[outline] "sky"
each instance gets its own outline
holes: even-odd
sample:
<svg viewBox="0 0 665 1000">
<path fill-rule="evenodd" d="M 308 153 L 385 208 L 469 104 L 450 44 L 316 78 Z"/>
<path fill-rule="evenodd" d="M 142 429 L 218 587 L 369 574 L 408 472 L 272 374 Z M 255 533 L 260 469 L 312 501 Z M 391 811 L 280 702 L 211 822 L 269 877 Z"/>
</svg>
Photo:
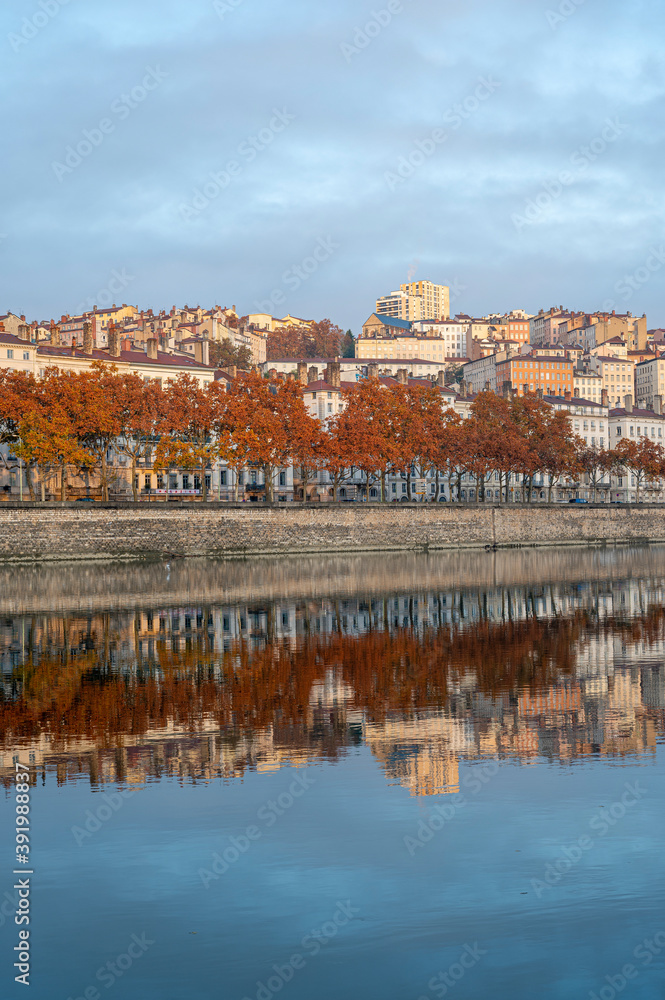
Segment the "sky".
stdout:
<svg viewBox="0 0 665 1000">
<path fill-rule="evenodd" d="M 518 308 L 613 309 L 647 315 L 649 328 L 665 325 L 664 127 L 665 66 L 661 52 L 665 15 L 661 0 L 328 0 L 6 0 L 0 13 L 0 95 L 4 136 L 0 193 L 0 309 L 42 320 L 116 301 L 157 310 L 175 305 L 236 306 L 240 314 L 259 311 L 329 319 L 358 333 L 377 300 L 411 278 L 451 285 L 451 311 L 479 315 Z"/>
</svg>

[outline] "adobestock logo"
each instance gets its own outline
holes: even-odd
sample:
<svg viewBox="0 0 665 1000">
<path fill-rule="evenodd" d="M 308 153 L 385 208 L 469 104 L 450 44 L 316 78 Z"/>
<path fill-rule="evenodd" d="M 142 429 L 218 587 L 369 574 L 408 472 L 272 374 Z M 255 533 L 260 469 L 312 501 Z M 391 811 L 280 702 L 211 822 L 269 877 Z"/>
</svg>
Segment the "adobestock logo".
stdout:
<svg viewBox="0 0 665 1000">
<path fill-rule="evenodd" d="M 353 37 L 352 43 L 344 42 L 340 44 L 340 50 L 348 65 L 354 56 L 359 54 L 368 47 L 371 43 L 392 21 L 394 15 L 402 13 L 404 9 L 400 0 L 390 0 L 385 8 L 371 11 L 371 17 L 362 27 L 356 26 Z"/>
<path fill-rule="evenodd" d="M 93 129 L 83 129 L 81 138 L 75 146 L 71 144 L 66 147 L 63 161 L 53 160 L 50 167 L 61 184 L 64 177 L 72 173 L 104 142 L 107 136 L 115 132 L 117 125 L 113 119 L 104 116 Z M 146 73 L 141 82 L 133 87 L 131 91 L 123 93 L 110 104 L 110 112 L 121 121 L 126 120 L 137 107 L 144 102 L 150 93 L 159 87 L 168 74 L 157 66 L 156 68 L 146 67 Z"/>
<path fill-rule="evenodd" d="M 416 140 L 410 152 L 400 157 L 394 171 L 386 171 L 383 179 L 391 192 L 413 176 L 416 172 L 448 139 L 449 133 L 440 128 L 435 128 L 423 140 Z M 452 131 L 457 131 L 463 123 L 479 110 L 482 104 L 500 88 L 501 84 L 490 76 L 478 78 L 478 83 L 473 92 L 447 110 L 443 116 L 443 121 L 450 126 Z"/>
<path fill-rule="evenodd" d="M 39 0 L 39 10 L 29 17 L 23 17 L 20 34 L 11 33 L 7 36 L 10 45 L 15 53 L 32 40 L 57 16 L 62 6 L 68 4 L 71 0 Z"/>
<path fill-rule="evenodd" d="M 602 132 L 585 145 L 580 147 L 570 155 L 569 161 L 574 170 L 567 169 L 559 172 L 556 179 L 544 182 L 541 190 L 534 198 L 527 201 L 522 214 L 514 213 L 510 218 L 517 231 L 542 220 L 543 215 L 563 193 L 566 187 L 573 185 L 583 177 L 595 161 L 606 152 L 609 146 L 613 143 L 628 129 L 629 125 L 621 123 L 619 119 L 607 119 Z"/>
</svg>

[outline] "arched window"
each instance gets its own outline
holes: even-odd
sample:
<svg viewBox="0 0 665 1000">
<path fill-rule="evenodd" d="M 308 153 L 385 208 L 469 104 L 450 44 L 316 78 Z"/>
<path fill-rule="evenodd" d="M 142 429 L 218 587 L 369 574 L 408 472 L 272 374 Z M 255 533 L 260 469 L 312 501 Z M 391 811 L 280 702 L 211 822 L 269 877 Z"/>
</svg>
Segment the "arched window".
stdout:
<svg viewBox="0 0 665 1000">
<path fill-rule="evenodd" d="M 346 497 L 347 493 L 346 494 L 346 490 L 343 486 L 339 491 L 340 497 Z"/>
</svg>

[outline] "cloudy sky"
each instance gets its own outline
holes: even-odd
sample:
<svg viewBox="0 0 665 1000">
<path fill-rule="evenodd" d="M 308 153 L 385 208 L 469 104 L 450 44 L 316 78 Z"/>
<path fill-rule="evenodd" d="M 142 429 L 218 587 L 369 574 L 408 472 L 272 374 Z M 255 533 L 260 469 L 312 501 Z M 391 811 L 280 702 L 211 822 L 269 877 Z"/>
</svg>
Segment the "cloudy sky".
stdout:
<svg viewBox="0 0 665 1000">
<path fill-rule="evenodd" d="M 648 316 L 650 326 L 665 325 L 664 143 L 665 73 L 661 50 L 665 13 L 661 0 L 381 0 L 281 0 L 4 0 L 0 20 L 4 182 L 0 189 L 0 308 L 42 319 L 113 300 L 157 309 L 175 304 L 234 305 L 243 313 L 260 309 L 333 320 L 357 333 L 377 298 L 413 276 L 451 285 L 452 310 L 477 314 L 519 307 L 532 311 L 560 304 L 577 309 L 614 308 Z"/>
</svg>

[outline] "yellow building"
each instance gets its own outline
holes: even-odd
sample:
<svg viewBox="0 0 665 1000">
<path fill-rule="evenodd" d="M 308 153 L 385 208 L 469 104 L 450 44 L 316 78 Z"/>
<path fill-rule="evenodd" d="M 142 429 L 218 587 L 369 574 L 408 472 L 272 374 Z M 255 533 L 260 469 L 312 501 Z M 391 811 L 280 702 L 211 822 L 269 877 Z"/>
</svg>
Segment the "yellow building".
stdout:
<svg viewBox="0 0 665 1000">
<path fill-rule="evenodd" d="M 419 281 L 402 284 L 399 290 L 377 299 L 376 304 L 376 312 L 381 315 L 409 321 L 421 320 L 433 320 L 448 319 L 450 315 L 450 295 L 448 286 L 436 285 L 429 281 Z"/>
</svg>

